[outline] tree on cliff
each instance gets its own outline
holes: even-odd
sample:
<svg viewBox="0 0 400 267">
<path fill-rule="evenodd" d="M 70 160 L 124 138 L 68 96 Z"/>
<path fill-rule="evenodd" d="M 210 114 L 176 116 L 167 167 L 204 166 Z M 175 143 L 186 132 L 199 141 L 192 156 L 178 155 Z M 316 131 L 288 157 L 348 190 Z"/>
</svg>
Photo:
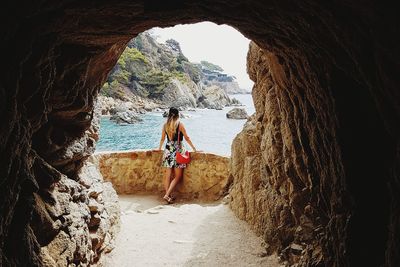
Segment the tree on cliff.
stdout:
<svg viewBox="0 0 400 267">
<path fill-rule="evenodd" d="M 171 48 L 173 50 L 177 52 L 182 53 L 181 48 L 179 42 L 173 39 L 167 39 L 169 40 L 165 40 L 167 41 L 165 42 L 167 46 Z"/>
<path fill-rule="evenodd" d="M 200 61 L 200 63 L 202 67 L 207 69 L 211 71 L 223 72 L 223 69 L 219 66 L 207 61 Z"/>
</svg>

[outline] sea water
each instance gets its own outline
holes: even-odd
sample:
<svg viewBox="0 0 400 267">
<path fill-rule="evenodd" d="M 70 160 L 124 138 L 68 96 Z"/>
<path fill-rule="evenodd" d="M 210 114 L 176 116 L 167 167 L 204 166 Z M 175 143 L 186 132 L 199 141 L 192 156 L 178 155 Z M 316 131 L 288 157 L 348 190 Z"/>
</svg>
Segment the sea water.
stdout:
<svg viewBox="0 0 400 267">
<path fill-rule="evenodd" d="M 241 131 L 246 120 L 235 120 L 226 118 L 226 113 L 234 107 L 226 107 L 222 110 L 202 109 L 196 109 L 196 111 L 183 111 L 182 113 L 189 117 L 181 119 L 196 149 L 216 154 L 229 156 L 231 152 L 231 144 L 235 136 Z M 100 138 L 95 151 L 114 151 L 138 149 L 154 149 L 158 148 L 161 136 L 162 127 L 166 120 L 160 112 L 153 112 L 142 115 L 143 121 L 135 124 L 117 124 L 105 117 L 101 118 L 100 125 Z M 241 102 L 249 115 L 255 112 L 251 94 L 231 95 Z M 190 149 L 189 145 L 184 142 L 185 146 Z"/>
</svg>

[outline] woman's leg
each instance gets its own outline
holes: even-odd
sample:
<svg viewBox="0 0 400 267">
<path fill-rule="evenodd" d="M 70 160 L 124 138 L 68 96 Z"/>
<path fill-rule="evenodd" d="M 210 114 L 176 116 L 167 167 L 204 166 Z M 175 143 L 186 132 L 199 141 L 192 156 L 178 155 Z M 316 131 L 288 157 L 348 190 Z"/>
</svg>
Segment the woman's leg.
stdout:
<svg viewBox="0 0 400 267">
<path fill-rule="evenodd" d="M 166 196 L 170 196 L 170 195 L 182 177 L 183 173 L 183 168 L 174 168 L 174 172 L 175 176 L 173 180 L 172 180 L 166 193 Z"/>
<path fill-rule="evenodd" d="M 164 181 L 163 179 L 164 184 L 165 192 L 167 192 L 170 186 L 171 180 L 172 168 L 165 168 Z"/>
</svg>

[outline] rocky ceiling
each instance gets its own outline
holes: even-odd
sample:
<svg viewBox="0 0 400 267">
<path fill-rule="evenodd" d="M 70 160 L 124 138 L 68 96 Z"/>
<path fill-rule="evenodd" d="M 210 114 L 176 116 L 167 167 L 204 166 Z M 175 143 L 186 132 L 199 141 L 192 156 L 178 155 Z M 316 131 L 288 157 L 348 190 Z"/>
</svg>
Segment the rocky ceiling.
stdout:
<svg viewBox="0 0 400 267">
<path fill-rule="evenodd" d="M 1 10 L 1 57 L 0 110 L 1 117 L 0 136 L 0 266 L 41 266 L 43 262 L 39 255 L 41 244 L 32 216 L 38 196 L 46 201 L 61 173 L 75 181 L 83 162 L 93 151 L 94 142 L 85 137 L 91 124 L 93 105 L 96 94 L 130 38 L 151 27 L 208 21 L 230 24 L 255 42 L 249 56 L 249 73 L 256 84 L 253 93 L 257 109 L 255 146 L 246 153 L 253 160 L 260 160 L 258 174 L 262 179 L 242 195 L 251 198 L 260 187 L 266 190 L 265 200 L 277 202 L 266 210 L 255 207 L 257 222 L 247 218 L 265 236 L 269 252 L 290 253 L 285 250 L 294 239 L 303 240 L 306 247 L 301 257 L 287 257 L 305 266 L 400 266 L 400 149 L 399 141 L 400 133 L 399 18 L 396 8 L 388 3 L 373 1 L 237 1 L 218 0 L 214 1 L 77 1 L 71 0 L 26 2 L 18 0 L 3 2 Z M 295 229 L 306 226 L 317 227 L 311 236 Z M 232 160 L 238 166 L 244 163 L 234 154 Z M 77 258 L 74 264 L 81 264 Z"/>
</svg>

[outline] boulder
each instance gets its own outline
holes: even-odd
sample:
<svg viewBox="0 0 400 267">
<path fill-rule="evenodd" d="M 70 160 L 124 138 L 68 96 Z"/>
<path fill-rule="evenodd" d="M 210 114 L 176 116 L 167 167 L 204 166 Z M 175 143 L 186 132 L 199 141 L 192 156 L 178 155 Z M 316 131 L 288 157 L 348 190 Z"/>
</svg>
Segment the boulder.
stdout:
<svg viewBox="0 0 400 267">
<path fill-rule="evenodd" d="M 119 124 L 125 123 L 129 124 L 133 124 L 142 121 L 142 120 L 137 114 L 137 113 L 130 111 L 126 111 L 122 112 L 118 112 L 110 117 L 110 120 L 112 120 Z"/>
<path fill-rule="evenodd" d="M 226 114 L 226 117 L 229 119 L 247 119 L 249 117 L 245 109 L 243 108 L 235 108 L 231 110 Z"/>
</svg>

